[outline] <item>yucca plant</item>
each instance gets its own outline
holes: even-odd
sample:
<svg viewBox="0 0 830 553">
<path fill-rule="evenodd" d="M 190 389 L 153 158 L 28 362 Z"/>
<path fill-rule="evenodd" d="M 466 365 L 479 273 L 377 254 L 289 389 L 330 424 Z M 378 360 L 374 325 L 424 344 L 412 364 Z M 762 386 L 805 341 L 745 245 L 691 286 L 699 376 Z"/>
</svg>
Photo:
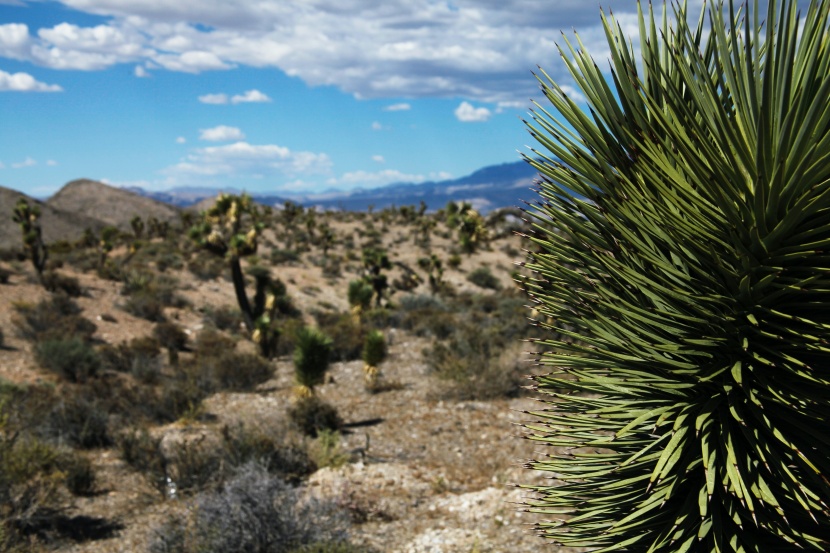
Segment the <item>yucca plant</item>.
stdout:
<svg viewBox="0 0 830 553">
<path fill-rule="evenodd" d="M 366 386 L 371 390 L 377 386 L 380 375 L 379 366 L 383 361 L 387 354 L 387 344 L 385 336 L 381 330 L 370 330 L 366 336 L 362 352 L 362 358 L 364 362 L 364 377 Z"/>
<path fill-rule="evenodd" d="M 41 282 L 43 282 L 43 274 L 48 258 L 48 249 L 43 241 L 40 221 L 41 211 L 37 204 L 30 206 L 28 202 L 25 198 L 20 198 L 16 204 L 13 211 L 13 221 L 19 225 L 21 229 L 24 247 L 27 251 L 27 255 L 31 260 Z"/>
<path fill-rule="evenodd" d="M 639 52 L 612 17 L 602 17 L 610 51 L 610 78 L 603 74 L 577 38 L 560 48 L 565 64 L 590 108 L 584 111 L 543 71 L 538 79 L 553 111 L 537 105 L 528 126 L 543 147 L 527 158 L 541 173 L 528 265 L 536 274 L 526 283 L 541 324 L 551 331 L 540 360 L 553 372 L 535 378 L 547 404 L 528 425 L 530 438 L 551 448 L 529 467 L 550 472 L 554 480 L 537 490 L 529 508 L 552 519 L 537 526 L 541 534 L 557 543 L 596 551 L 681 552 L 830 550 L 830 270 L 830 41 L 828 0 L 813 0 L 802 18 L 794 1 L 770 1 L 764 14 L 755 2 L 738 11 L 732 3 L 710 2 L 690 24 L 685 4 L 663 9 L 662 18 L 639 6 Z"/>
<path fill-rule="evenodd" d="M 330 357 L 332 346 L 332 340 L 316 327 L 304 327 L 297 332 L 294 356 L 295 378 L 296 384 L 295 395 L 300 398 L 312 396 L 314 392 L 314 387 L 324 382 L 325 375 L 329 367 Z"/>
</svg>

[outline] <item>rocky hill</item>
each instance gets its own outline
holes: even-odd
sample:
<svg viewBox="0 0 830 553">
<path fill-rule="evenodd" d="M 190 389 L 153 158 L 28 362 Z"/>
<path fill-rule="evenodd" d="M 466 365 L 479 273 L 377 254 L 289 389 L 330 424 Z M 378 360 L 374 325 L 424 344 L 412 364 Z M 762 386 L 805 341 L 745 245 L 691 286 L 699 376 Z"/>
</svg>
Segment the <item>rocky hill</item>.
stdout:
<svg viewBox="0 0 830 553">
<path fill-rule="evenodd" d="M 70 212 L 97 219 L 108 225 L 115 226 L 123 230 L 129 230 L 131 219 L 137 215 L 145 219 L 154 217 L 161 221 L 173 222 L 178 219 L 179 210 L 172 206 L 127 190 L 113 187 L 99 182 L 86 179 L 70 181 L 46 202 L 49 206 L 66 212 Z"/>
<path fill-rule="evenodd" d="M 55 205 L 39 201 L 20 192 L 0 186 L 0 248 L 10 248 L 19 246 L 21 242 L 20 231 L 17 224 L 12 221 L 13 208 L 21 197 L 26 198 L 28 202 L 39 206 L 42 213 L 41 217 L 44 239 L 48 244 L 60 240 L 74 241 L 80 238 L 87 227 L 96 231 L 106 224 L 99 219 L 77 212 L 64 210 Z"/>
</svg>

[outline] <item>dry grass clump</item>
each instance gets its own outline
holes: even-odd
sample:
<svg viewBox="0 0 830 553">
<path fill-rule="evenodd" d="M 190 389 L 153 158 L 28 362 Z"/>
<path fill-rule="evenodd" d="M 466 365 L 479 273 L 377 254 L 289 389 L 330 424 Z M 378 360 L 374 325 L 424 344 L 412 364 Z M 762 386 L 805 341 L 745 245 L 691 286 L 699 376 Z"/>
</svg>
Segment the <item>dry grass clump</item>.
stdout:
<svg viewBox="0 0 830 553">
<path fill-rule="evenodd" d="M 149 550 L 153 553 L 223 553 L 231 551 L 244 551 L 252 553 L 294 553 L 312 545 L 316 547 L 305 551 L 338 551 L 347 541 L 348 519 L 346 513 L 333 502 L 321 501 L 304 496 L 301 489 L 291 486 L 258 463 L 252 462 L 239 467 L 231 478 L 220 489 L 201 494 L 194 499 L 194 506 L 183 518 L 169 522 L 156 530 Z"/>
<path fill-rule="evenodd" d="M 77 338 L 88 342 L 96 330 L 96 325 L 80 315 L 82 309 L 70 298 L 61 294 L 57 294 L 36 304 L 24 303 L 18 303 L 14 306 L 18 315 L 12 320 L 21 337 L 31 341 L 38 342 L 49 339 Z"/>
</svg>

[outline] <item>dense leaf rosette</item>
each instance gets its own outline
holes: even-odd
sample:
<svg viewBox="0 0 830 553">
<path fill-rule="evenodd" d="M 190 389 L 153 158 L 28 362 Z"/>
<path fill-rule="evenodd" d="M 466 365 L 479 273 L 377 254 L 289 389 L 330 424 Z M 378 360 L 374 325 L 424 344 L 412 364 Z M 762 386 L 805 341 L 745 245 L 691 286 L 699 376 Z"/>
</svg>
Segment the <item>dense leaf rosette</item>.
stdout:
<svg viewBox="0 0 830 553">
<path fill-rule="evenodd" d="M 590 109 L 584 111 L 542 71 L 539 80 L 552 112 L 538 104 L 527 126 L 543 147 L 527 158 L 540 171 L 539 202 L 532 211 L 535 225 L 529 239 L 531 279 L 526 282 L 540 322 L 552 331 L 541 360 L 553 373 L 536 378 L 547 404 L 528 425 L 529 437 L 551 447 L 551 454 L 529 464 L 554 476 L 549 486 L 539 486 L 529 508 L 548 517 L 538 530 L 557 543 L 606 551 L 781 551 L 830 549 L 830 354 L 830 0 L 813 0 L 806 14 L 797 14 L 795 1 L 771 1 L 763 14 L 756 3 L 743 11 L 716 1 L 689 23 L 683 4 L 659 17 L 641 7 L 639 51 L 635 49 L 613 17 L 603 17 L 612 60 L 608 79 L 578 41 L 565 41 L 561 54 Z"/>
</svg>

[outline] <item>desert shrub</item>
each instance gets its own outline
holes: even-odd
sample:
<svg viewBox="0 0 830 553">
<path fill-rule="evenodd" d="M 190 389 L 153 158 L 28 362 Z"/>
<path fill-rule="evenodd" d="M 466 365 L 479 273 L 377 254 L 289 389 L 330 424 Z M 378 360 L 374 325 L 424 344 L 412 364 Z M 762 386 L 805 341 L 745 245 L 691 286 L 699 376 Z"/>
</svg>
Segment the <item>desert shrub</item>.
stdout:
<svg viewBox="0 0 830 553">
<path fill-rule="evenodd" d="M 319 329 L 332 339 L 330 357 L 331 361 L 346 361 L 359 359 L 366 331 L 359 319 L 349 313 L 319 312 L 314 315 Z"/>
<path fill-rule="evenodd" d="M 98 349 L 102 369 L 131 374 L 140 381 L 146 384 L 153 384 L 157 382 L 160 376 L 162 366 L 160 345 L 155 338 L 149 336 L 134 338 L 128 343 L 122 343 L 117 346 L 105 345 Z"/>
<path fill-rule="evenodd" d="M 311 498 L 303 498 L 298 490 L 272 474 L 259 464 L 249 463 L 237 469 L 234 476 L 219 490 L 198 495 L 187 520 L 174 520 L 155 530 L 149 550 L 153 553 L 224 553 L 234 551 L 254 553 L 289 553 L 302 546 L 322 542 L 334 543 L 346 541 L 347 515 L 333 502 L 324 502 Z"/>
<path fill-rule="evenodd" d="M 172 366 L 178 364 L 178 352 L 185 349 L 188 341 L 188 336 L 180 326 L 171 322 L 160 322 L 153 330 L 153 337 L 158 341 L 160 345 L 168 350 L 169 361 Z"/>
<path fill-rule="evenodd" d="M 108 414 L 104 406 L 95 399 L 90 399 L 80 391 L 66 393 L 56 397 L 56 401 L 45 420 L 39 424 L 37 430 L 40 435 L 61 444 L 65 444 L 81 448 L 92 448 L 109 446 L 113 443 L 108 430 Z"/>
<path fill-rule="evenodd" d="M 449 257 L 447 262 L 449 267 L 452 269 L 457 270 L 459 269 L 462 262 L 461 256 L 457 253 L 452 253 Z"/>
<path fill-rule="evenodd" d="M 488 267 L 482 266 L 472 271 L 467 275 L 466 280 L 484 289 L 499 290 L 502 288 L 501 283 L 495 275 L 494 276 Z"/>
<path fill-rule="evenodd" d="M 15 304 L 19 316 L 12 320 L 23 338 L 34 341 L 40 341 L 50 339 L 75 338 L 80 340 L 89 341 L 97 328 L 95 324 L 80 315 L 81 309 L 71 298 L 60 293 L 33 305 L 27 303 Z"/>
<path fill-rule="evenodd" d="M 218 357 L 212 358 L 199 357 L 198 362 L 201 366 L 201 370 L 205 371 L 216 383 L 222 389 L 235 390 L 239 391 L 252 389 L 271 378 L 274 370 L 272 365 L 268 361 L 257 355 L 244 353 L 226 352 Z"/>
<path fill-rule="evenodd" d="M 175 253 L 164 253 L 155 258 L 155 265 L 158 271 L 163 272 L 169 269 L 180 270 L 185 266 L 181 256 Z"/>
<path fill-rule="evenodd" d="M 340 449 L 340 434 L 338 431 L 329 429 L 321 429 L 317 434 L 316 439 L 309 445 L 309 453 L 315 465 L 321 468 L 326 467 L 331 467 L 335 468 L 345 465 L 349 460 L 349 456 Z"/>
<path fill-rule="evenodd" d="M 12 271 L 4 267 L 0 267 L 0 284 L 8 284 L 10 278 L 12 274 L 14 274 Z"/>
<path fill-rule="evenodd" d="M 298 252 L 294 250 L 279 249 L 275 248 L 270 251 L 269 258 L 273 265 L 287 264 L 297 262 L 301 259 Z"/>
<path fill-rule="evenodd" d="M 117 445 L 122 459 L 131 467 L 143 475 L 150 485 L 164 496 L 167 492 L 167 483 L 166 462 L 161 453 L 160 448 L 161 439 L 151 436 L 146 429 L 139 429 L 133 428 L 122 433 L 117 440 Z"/>
<path fill-rule="evenodd" d="M 67 488 L 73 495 L 82 496 L 86 496 L 90 495 L 95 491 L 96 479 L 96 475 L 91 462 L 85 456 L 73 452 L 65 454 L 61 463 L 61 468 L 65 475 L 64 482 Z"/>
<path fill-rule="evenodd" d="M 227 265 L 222 259 L 209 254 L 200 252 L 188 261 L 187 268 L 197 279 L 205 281 L 214 280 L 224 275 L 227 269 Z"/>
<path fill-rule="evenodd" d="M 51 292 L 61 292 L 71 297 L 78 297 L 83 295 L 83 290 L 77 278 L 66 275 L 51 270 L 45 272 L 42 277 L 42 281 L 45 288 Z"/>
<path fill-rule="evenodd" d="M 67 339 L 49 339 L 39 342 L 35 345 L 35 358 L 42 367 L 57 373 L 72 382 L 84 382 L 97 373 L 100 366 L 100 360 L 96 352 L 89 344 L 78 338 L 69 338 Z"/>
<path fill-rule="evenodd" d="M 260 428 L 239 424 L 231 426 L 225 425 L 222 430 L 223 444 L 227 464 L 234 467 L 240 466 L 250 462 L 256 462 L 265 468 L 269 473 L 278 475 L 286 481 L 297 484 L 303 479 L 317 470 L 317 466 L 310 456 L 308 450 L 301 441 L 294 439 L 286 432 L 275 432 L 272 428 L 267 432 Z"/>
<path fill-rule="evenodd" d="M 224 305 L 216 307 L 206 307 L 204 313 L 204 321 L 219 330 L 228 331 L 234 333 L 238 333 L 244 322 L 242 315 L 237 307 Z"/>
<path fill-rule="evenodd" d="M 217 486 L 223 481 L 225 467 L 223 455 L 223 451 L 203 435 L 201 438 L 193 440 L 184 440 L 176 446 L 166 461 L 167 495 L 174 496 L 181 494 L 190 494 Z"/>
<path fill-rule="evenodd" d="M 213 329 L 209 328 L 205 328 L 197 335 L 194 345 L 196 356 L 217 357 L 229 351 L 233 351 L 236 346 L 236 342 L 224 334 Z"/>
<path fill-rule="evenodd" d="M 122 292 L 130 296 L 124 305 L 124 310 L 133 315 L 154 322 L 165 322 L 164 307 L 184 307 L 187 302 L 177 294 L 178 281 L 171 277 L 163 275 L 155 276 L 145 273 L 139 273 L 133 272 L 131 278 L 126 279 Z"/>
<path fill-rule="evenodd" d="M 291 421 L 303 434 L 310 436 L 316 436 L 322 431 L 336 431 L 343 427 L 343 422 L 335 407 L 315 396 L 299 398 L 289 409 L 288 413 Z"/>
</svg>

